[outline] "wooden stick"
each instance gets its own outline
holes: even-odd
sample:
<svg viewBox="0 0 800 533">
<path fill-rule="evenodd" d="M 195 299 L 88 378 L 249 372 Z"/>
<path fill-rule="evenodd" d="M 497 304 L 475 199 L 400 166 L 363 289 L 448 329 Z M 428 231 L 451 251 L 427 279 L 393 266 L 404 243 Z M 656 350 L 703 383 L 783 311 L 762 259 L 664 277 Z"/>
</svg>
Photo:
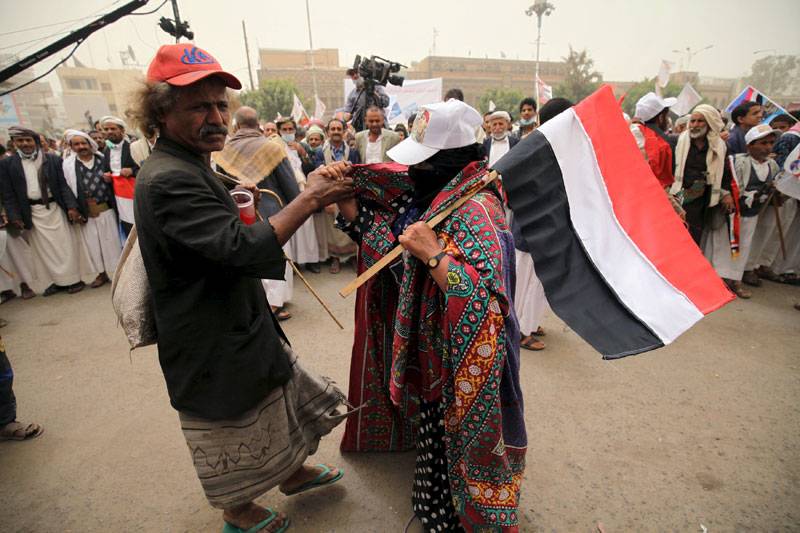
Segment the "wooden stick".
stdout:
<svg viewBox="0 0 800 533">
<path fill-rule="evenodd" d="M 773 195 L 772 200 L 772 205 L 773 205 L 776 223 L 783 259 L 786 260 L 786 249 L 781 220 L 780 219 L 778 207 L 778 200 L 777 195 Z"/>
<path fill-rule="evenodd" d="M 404 248 L 400 243 L 398 245 L 367 270 L 338 292 L 343 297 L 347 297 L 397 258 L 403 252 Z M 492 182 L 499 177 L 496 171 L 492 171 L 485 176 L 474 190 L 466 193 L 449 207 L 426 222 L 427 226 L 433 229 L 453 212 L 480 191 Z"/>
<path fill-rule="evenodd" d="M 343 330 L 345 328 L 335 316 L 330 308 L 301 273 L 295 263 L 289 258 L 284 256 L 286 260 L 290 265 L 302 282 L 337 325 Z M 259 192 L 269 195 L 274 197 L 280 207 L 283 207 L 283 203 L 279 196 L 274 191 L 258 188 Z M 235 178 L 218 173 L 216 173 L 221 179 L 229 181 L 241 186 L 241 182 Z M 256 209 L 256 215 L 259 220 L 263 222 L 265 220 Z"/>
</svg>

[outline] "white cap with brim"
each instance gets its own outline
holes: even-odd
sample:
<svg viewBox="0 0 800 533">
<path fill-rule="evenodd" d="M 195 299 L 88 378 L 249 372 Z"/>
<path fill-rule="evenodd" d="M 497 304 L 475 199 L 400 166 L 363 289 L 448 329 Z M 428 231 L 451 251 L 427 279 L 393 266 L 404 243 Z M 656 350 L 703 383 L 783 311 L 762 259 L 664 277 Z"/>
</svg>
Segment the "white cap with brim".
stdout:
<svg viewBox="0 0 800 533">
<path fill-rule="evenodd" d="M 662 112 L 665 108 L 669 108 L 677 103 L 677 98 L 672 97 L 662 98 L 653 92 L 649 92 L 639 99 L 636 104 L 635 115 L 644 122 L 647 122 Z"/>
<path fill-rule="evenodd" d="M 751 128 L 745 135 L 745 141 L 746 145 L 748 145 L 767 136 L 771 134 L 781 135 L 781 131 L 773 128 L 767 124 L 761 124 Z"/>
<path fill-rule="evenodd" d="M 408 138 L 389 150 L 387 154 L 392 160 L 408 166 L 417 164 L 428 159 L 441 150 L 459 148 L 476 143 L 476 129 L 482 122 L 482 117 L 474 108 L 459 100 L 451 99 L 445 102 L 424 105 L 418 110 L 417 115 Z"/>
</svg>

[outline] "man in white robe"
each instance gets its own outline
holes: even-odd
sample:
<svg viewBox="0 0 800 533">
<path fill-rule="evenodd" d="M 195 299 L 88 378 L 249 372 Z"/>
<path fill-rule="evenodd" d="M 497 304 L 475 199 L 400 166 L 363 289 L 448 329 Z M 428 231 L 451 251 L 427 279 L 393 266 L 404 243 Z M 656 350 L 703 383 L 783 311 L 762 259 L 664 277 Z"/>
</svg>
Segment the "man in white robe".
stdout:
<svg viewBox="0 0 800 533">
<path fill-rule="evenodd" d="M 80 236 L 88 251 L 92 272 L 99 273 L 90 286 L 96 289 L 108 282 L 115 271 L 121 252 L 121 246 L 116 215 L 113 209 L 114 196 L 112 186 L 103 176 L 103 155 L 98 152 L 98 147 L 88 134 L 77 130 L 67 130 L 66 135 L 72 155 L 63 161 L 63 168 L 66 181 L 77 200 L 83 223 L 78 227 Z"/>
<path fill-rule="evenodd" d="M 37 270 L 52 282 L 42 295 L 49 296 L 63 290 L 72 293 L 82 290 L 84 285 L 80 278 L 80 267 L 68 223 L 80 223 L 81 218 L 76 199 L 68 187 L 64 178 L 61 158 L 55 154 L 44 153 L 40 146 L 39 136 L 33 131 L 19 127 L 13 127 L 8 129 L 18 151 L 2 167 L 3 200 L 9 224 L 20 230 L 29 230 L 29 240 Z"/>
</svg>

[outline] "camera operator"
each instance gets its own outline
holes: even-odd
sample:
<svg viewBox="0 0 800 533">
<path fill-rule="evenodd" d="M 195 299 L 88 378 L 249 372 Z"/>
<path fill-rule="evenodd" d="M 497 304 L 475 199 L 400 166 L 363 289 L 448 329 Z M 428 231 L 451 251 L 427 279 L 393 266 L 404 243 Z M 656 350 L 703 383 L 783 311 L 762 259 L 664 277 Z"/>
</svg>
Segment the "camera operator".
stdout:
<svg viewBox="0 0 800 533">
<path fill-rule="evenodd" d="M 348 95 L 344 111 L 347 113 L 346 120 L 352 119 L 353 126 L 357 132 L 365 129 L 365 117 L 367 108 L 374 105 L 382 110 L 389 105 L 389 97 L 386 92 L 385 87 L 379 84 L 373 84 L 372 94 L 368 94 L 367 85 L 364 80 L 359 74 L 358 70 L 353 68 L 347 70 L 347 75 L 354 81 L 355 87 Z M 384 126 L 386 126 L 385 116 L 384 118 Z"/>
</svg>

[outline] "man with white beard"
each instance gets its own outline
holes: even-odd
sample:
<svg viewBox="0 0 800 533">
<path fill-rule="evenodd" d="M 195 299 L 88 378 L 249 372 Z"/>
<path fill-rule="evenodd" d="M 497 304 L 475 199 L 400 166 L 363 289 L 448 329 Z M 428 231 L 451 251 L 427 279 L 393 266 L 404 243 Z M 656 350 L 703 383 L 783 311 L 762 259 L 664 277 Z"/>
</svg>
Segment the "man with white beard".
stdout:
<svg viewBox="0 0 800 533">
<path fill-rule="evenodd" d="M 730 171 L 726 160 L 727 148 L 720 136 L 723 125 L 722 119 L 718 111 L 710 105 L 702 104 L 693 109 L 688 128 L 679 135 L 675 151 L 675 180 L 670 190 L 670 194 L 682 197 L 682 207 L 686 213 L 686 222 L 690 233 L 696 244 L 700 245 L 705 226 L 706 210 L 721 203 L 724 211 L 731 211 L 734 207 L 733 199 L 726 184 L 730 184 Z"/>
</svg>

